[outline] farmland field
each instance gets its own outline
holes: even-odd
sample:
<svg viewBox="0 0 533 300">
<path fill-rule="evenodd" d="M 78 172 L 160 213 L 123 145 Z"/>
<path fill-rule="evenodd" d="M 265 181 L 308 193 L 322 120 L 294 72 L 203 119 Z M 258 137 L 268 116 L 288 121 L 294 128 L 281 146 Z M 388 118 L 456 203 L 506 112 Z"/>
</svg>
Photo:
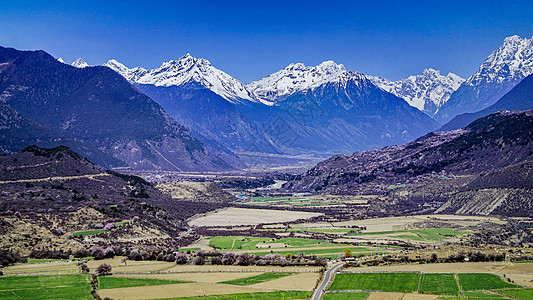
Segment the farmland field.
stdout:
<svg viewBox="0 0 533 300">
<path fill-rule="evenodd" d="M 440 241 L 449 239 L 452 237 L 459 236 L 467 233 L 461 232 L 450 229 L 444 228 L 433 228 L 429 229 L 400 230 L 391 231 L 375 232 L 368 232 L 349 234 L 347 235 L 350 236 L 363 237 L 373 239 L 380 239 L 384 238 L 389 239 L 400 239 L 418 241 Z"/>
<path fill-rule="evenodd" d="M 236 236 L 225 236 L 223 237 L 211 237 L 210 240 L 209 245 L 221 248 L 221 250 L 256 250 L 262 248 L 274 249 L 275 248 L 284 248 L 285 246 L 295 248 L 320 247 L 342 247 L 342 244 L 326 243 L 322 240 L 318 240 L 298 238 L 285 238 L 279 239 Z"/>
<path fill-rule="evenodd" d="M 280 278 L 284 277 L 295 274 L 293 273 L 286 273 L 272 272 L 268 272 L 270 273 L 265 273 L 254 276 L 238 279 L 228 281 L 220 282 L 221 283 L 228 284 L 245 286 L 247 285 L 251 285 Z"/>
<path fill-rule="evenodd" d="M 367 298 L 369 294 L 368 292 L 347 292 L 345 293 L 326 293 L 324 297 L 324 300 L 349 300 L 347 299 L 354 300 L 363 300 Z"/>
<path fill-rule="evenodd" d="M 222 300 L 245 299 L 253 299 L 276 300 L 303 299 L 306 299 L 310 292 L 298 291 L 278 291 L 274 292 L 268 292 L 246 293 L 237 294 L 217 295 L 203 296 L 189 297 L 185 297 L 165 299 L 166 300 L 176 299 L 183 300 Z"/>
<path fill-rule="evenodd" d="M 533 299 L 533 289 L 509 289 L 507 290 L 499 290 L 498 292 L 503 294 L 509 296 L 519 299 L 525 299 L 523 300 L 529 299 Z"/>
<path fill-rule="evenodd" d="M 340 273 L 342 274 L 337 274 L 334 281 L 329 288 L 329 290 L 368 290 L 402 292 L 407 291 L 411 292 L 417 289 L 420 273 Z"/>
<path fill-rule="evenodd" d="M 190 225 L 203 226 L 227 226 L 250 225 L 256 225 L 262 223 L 277 223 L 293 221 L 300 219 L 309 219 L 313 217 L 321 215 L 320 213 L 316 213 L 293 211 L 286 211 L 262 209 L 232 208 L 229 208 L 224 210 L 195 219 L 189 222 Z"/>
<path fill-rule="evenodd" d="M 12 277 L 6 277 L 0 278 L 0 299 L 93 299 L 90 293 L 91 289 L 89 275 L 59 275 L 57 276 L 34 276 Z"/>
<path fill-rule="evenodd" d="M 112 277 L 104 276 L 100 276 L 98 280 L 99 280 L 99 289 L 110 289 L 127 287 L 146 286 L 160 285 L 173 284 L 183 283 L 187 281 L 183 281 L 168 280 L 154 279 L 127 278 Z"/>
<path fill-rule="evenodd" d="M 458 294 L 459 290 L 454 274 L 422 274 L 421 283 L 419 288 L 419 292 L 439 294 L 456 295 Z"/>
<path fill-rule="evenodd" d="M 487 291 L 474 291 L 472 292 L 464 292 L 462 293 L 465 298 L 466 299 L 470 299 L 475 300 L 479 299 L 480 300 L 492 300 L 509 299 L 505 297 L 504 296 Z"/>
<path fill-rule="evenodd" d="M 493 274 L 471 273 L 464 273 L 462 274 L 458 274 L 459 282 L 462 290 L 468 291 L 469 290 L 474 290 L 497 289 L 517 287 L 516 285 L 508 283 L 504 281 L 498 276 Z"/>
</svg>

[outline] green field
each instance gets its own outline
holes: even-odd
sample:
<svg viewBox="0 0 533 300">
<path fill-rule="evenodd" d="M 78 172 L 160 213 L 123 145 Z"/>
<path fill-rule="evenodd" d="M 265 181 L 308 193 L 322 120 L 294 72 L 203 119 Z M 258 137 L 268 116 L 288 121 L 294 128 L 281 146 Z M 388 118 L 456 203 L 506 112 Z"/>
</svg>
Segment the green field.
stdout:
<svg viewBox="0 0 533 300">
<path fill-rule="evenodd" d="M 335 280 L 329 288 L 329 290 L 370 290 L 394 292 L 405 292 L 403 291 L 412 292 L 417 289 L 420 273 L 342 273 L 336 275 Z"/>
<path fill-rule="evenodd" d="M 287 247 L 299 248 L 316 247 L 344 247 L 340 244 L 326 243 L 321 240 L 297 238 L 284 238 L 280 239 L 264 238 L 237 236 L 220 236 L 218 237 L 211 237 L 209 243 L 210 246 L 218 247 L 222 250 L 254 250 L 259 249 L 255 246 L 260 243 L 267 244 L 265 245 L 276 243 L 283 243 L 287 245 Z"/>
<path fill-rule="evenodd" d="M 90 279 L 88 275 L 60 275 L 56 276 L 33 276 L 11 277 L 4 277 L 0 278 L 0 299 L 93 299 L 90 293 L 91 289 L 90 283 Z"/>
<path fill-rule="evenodd" d="M 164 300 L 172 300 L 176 299 L 183 300 L 222 300 L 245 299 L 250 299 L 273 300 L 278 300 L 301 299 L 307 299 L 311 292 L 301 291 L 277 291 L 275 292 L 268 292 L 246 293 L 234 294 L 218 295 L 202 296 L 190 297 L 170 298 Z"/>
<path fill-rule="evenodd" d="M 503 294 L 509 296 L 519 299 L 525 299 L 523 300 L 529 299 L 533 299 L 533 289 L 529 288 L 530 289 L 514 289 L 502 290 L 498 290 L 498 292 Z"/>
<path fill-rule="evenodd" d="M 243 278 L 238 279 L 229 281 L 221 282 L 220 283 L 236 285 L 244 286 L 249 285 L 251 285 L 276 279 L 284 277 L 295 274 L 294 273 L 280 272 L 267 272 L 269 273 L 264 273 L 259 275 Z"/>
<path fill-rule="evenodd" d="M 459 291 L 459 288 L 454 276 L 454 274 L 422 274 L 421 283 L 420 282 L 419 292 L 437 294 L 453 295 L 457 295 Z"/>
<path fill-rule="evenodd" d="M 491 292 L 485 291 L 476 291 L 474 292 L 464 292 L 462 293 L 466 300 L 467 299 L 472 299 L 472 300 L 476 299 L 482 300 L 480 299 L 487 300 L 492 300 L 509 299 L 507 298 L 502 296 Z"/>
<path fill-rule="evenodd" d="M 402 239 L 418 241 L 440 241 L 449 239 L 451 237 L 466 234 L 465 232 L 461 232 L 450 229 L 442 228 L 433 228 L 429 229 L 402 230 L 389 231 L 377 232 L 365 232 L 361 233 L 347 234 L 350 236 L 380 235 L 382 235 L 384 238 L 389 236 L 396 239 Z M 397 233 L 405 233 L 403 235 Z"/>
<path fill-rule="evenodd" d="M 368 292 L 349 292 L 345 293 L 326 293 L 324 297 L 324 300 L 363 300 L 367 298 L 369 294 Z"/>
<path fill-rule="evenodd" d="M 92 230 L 82 231 L 75 232 L 71 235 L 76 236 L 80 236 L 84 237 L 90 235 L 98 234 L 106 231 L 103 229 L 94 229 L 96 230 Z"/>
<path fill-rule="evenodd" d="M 355 257 L 362 254 L 364 255 L 368 255 L 372 253 L 376 253 L 376 248 L 360 247 L 340 247 L 338 248 L 331 248 L 317 249 L 301 250 L 291 251 L 289 247 L 287 250 L 272 250 L 272 253 L 275 254 L 285 255 L 288 253 L 295 255 L 302 253 L 306 255 L 314 255 L 324 257 L 331 257 L 333 252 L 338 259 L 338 255 L 344 252 L 345 249 L 350 249 Z M 250 254 L 262 256 L 270 253 L 267 252 L 250 252 Z M 392 253 L 385 248 L 380 248 L 380 254 L 387 254 Z"/>
<path fill-rule="evenodd" d="M 461 274 L 458 274 L 459 282 L 462 290 L 466 291 L 473 290 L 481 290 L 498 289 L 518 287 L 519 286 L 504 281 L 498 276 L 493 274 L 475 273 L 465 273 Z"/>
<path fill-rule="evenodd" d="M 129 287 L 148 286 L 162 285 L 173 284 L 185 283 L 185 281 L 164 280 L 156 279 L 129 278 L 116 277 L 98 276 L 99 285 L 99 289 L 109 289 Z"/>
<path fill-rule="evenodd" d="M 264 229 L 260 229 L 257 231 L 269 231 L 288 232 L 304 232 L 323 233 L 340 234 L 344 234 L 357 229 L 347 228 L 336 228 L 314 229 L 300 228 L 294 227 L 296 228 L 290 228 L 286 229 L 280 228 Z"/>
</svg>

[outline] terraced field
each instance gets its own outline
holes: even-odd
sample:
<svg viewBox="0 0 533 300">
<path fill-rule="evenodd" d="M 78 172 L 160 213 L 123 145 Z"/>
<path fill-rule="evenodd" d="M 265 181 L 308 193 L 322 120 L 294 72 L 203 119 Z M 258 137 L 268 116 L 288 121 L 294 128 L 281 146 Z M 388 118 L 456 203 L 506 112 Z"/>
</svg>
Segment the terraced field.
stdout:
<svg viewBox="0 0 533 300">
<path fill-rule="evenodd" d="M 329 290 L 372 290 L 379 291 L 402 292 L 407 291 L 412 292 L 417 290 L 420 274 L 418 273 L 341 273 L 336 276 L 334 281 L 329 288 Z"/>
<path fill-rule="evenodd" d="M 363 237 L 369 239 L 395 239 L 417 241 L 429 242 L 438 241 L 442 241 L 447 240 L 453 237 L 463 235 L 467 233 L 445 228 L 431 228 L 429 229 L 398 230 L 391 231 L 375 232 L 368 232 L 348 234 L 348 236 Z"/>
<path fill-rule="evenodd" d="M 469 299 L 533 299 L 533 289 L 524 288 L 507 282 L 495 274 L 479 273 L 461 273 L 457 274 L 449 273 L 379 273 L 341 273 L 337 275 L 328 290 L 333 292 L 327 293 L 325 299 L 352 299 L 350 294 L 354 291 L 369 291 L 374 298 L 386 297 L 377 292 L 400 292 L 400 294 L 395 294 L 393 298 L 409 299 L 413 297 L 417 298 L 430 297 L 435 294 L 433 299 L 437 298 L 442 300 Z M 409 294 L 417 291 L 419 294 Z M 393 295 L 389 295 L 392 300 Z"/>
<path fill-rule="evenodd" d="M 380 247 L 380 248 L 360 246 L 359 247 L 348 244 L 331 243 L 325 242 L 323 240 L 296 238 L 283 238 L 279 239 L 236 236 L 225 236 L 221 237 L 210 237 L 209 245 L 226 252 L 230 251 L 245 252 L 257 255 L 264 255 L 270 253 L 285 255 L 288 253 L 295 255 L 302 253 L 306 255 L 314 255 L 331 257 L 332 252 L 336 257 L 346 249 L 350 249 L 355 256 L 362 254 L 369 254 L 379 252 L 383 254 L 391 253 L 399 249 L 398 247 Z"/>
<path fill-rule="evenodd" d="M 57 276 L 33 276 L 11 277 L 4 277 L 0 278 L 0 299 L 93 299 L 90 293 L 91 289 L 90 283 L 90 279 L 88 275 L 61 275 Z"/>
<path fill-rule="evenodd" d="M 438 294 L 453 295 L 457 295 L 459 291 L 459 287 L 455 278 L 455 274 L 422 274 L 422 276 L 419 288 L 419 292 L 425 293 Z"/>
</svg>

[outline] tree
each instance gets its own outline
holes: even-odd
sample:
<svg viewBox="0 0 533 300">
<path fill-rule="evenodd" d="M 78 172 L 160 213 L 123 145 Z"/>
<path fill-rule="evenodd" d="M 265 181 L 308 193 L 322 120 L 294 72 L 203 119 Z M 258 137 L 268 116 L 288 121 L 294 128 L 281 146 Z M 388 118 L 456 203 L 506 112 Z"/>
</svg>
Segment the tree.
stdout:
<svg viewBox="0 0 533 300">
<path fill-rule="evenodd" d="M 235 263 L 236 259 L 235 253 L 230 252 L 226 252 L 225 254 L 224 252 L 223 258 L 222 260 L 224 265 L 231 265 Z"/>
<path fill-rule="evenodd" d="M 352 251 L 349 249 L 345 249 L 344 252 L 346 256 L 346 258 L 354 257 L 353 256 Z"/>
<path fill-rule="evenodd" d="M 102 275 L 106 275 L 111 274 L 112 268 L 110 265 L 104 263 L 104 264 L 99 265 L 96 270 L 97 274 Z"/>
<path fill-rule="evenodd" d="M 87 262 L 85 261 L 79 264 L 79 269 L 81 273 L 89 273 L 90 271 L 90 270 L 87 265 Z"/>
<path fill-rule="evenodd" d="M 214 265 L 222 265 L 222 259 L 220 257 L 216 256 L 214 257 L 212 257 L 211 260 L 211 264 Z"/>
<path fill-rule="evenodd" d="M 205 264 L 205 260 L 203 256 L 199 256 L 195 258 L 194 263 L 196 265 L 203 265 Z"/>
<path fill-rule="evenodd" d="M 177 265 L 178 264 L 183 264 L 187 263 L 188 259 L 188 258 L 187 254 L 183 252 L 180 252 L 175 255 Z"/>
</svg>

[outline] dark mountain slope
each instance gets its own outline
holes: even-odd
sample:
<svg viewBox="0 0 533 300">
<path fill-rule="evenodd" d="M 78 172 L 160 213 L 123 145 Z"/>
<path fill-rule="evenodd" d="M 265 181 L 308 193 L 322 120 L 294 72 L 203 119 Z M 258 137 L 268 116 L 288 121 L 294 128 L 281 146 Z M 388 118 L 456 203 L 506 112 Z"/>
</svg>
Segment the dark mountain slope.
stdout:
<svg viewBox="0 0 533 300">
<path fill-rule="evenodd" d="M 218 170 L 231 168 L 223 160 L 210 153 L 202 143 L 191 136 L 187 129 L 173 121 L 159 105 L 130 85 L 125 79 L 106 67 L 91 67 L 79 69 L 61 63 L 42 51 L 19 51 L 7 48 L 0 48 L 0 90 L 6 103 L 22 116 L 61 136 L 92 146 L 124 162 L 129 166 L 136 169 L 201 170 Z"/>
<path fill-rule="evenodd" d="M 278 152 L 262 135 L 264 129 L 247 114 L 245 106 L 249 105 L 258 108 L 265 105 L 248 101 L 240 104 L 235 104 L 230 102 L 214 92 L 198 84 L 191 83 L 186 85 L 176 86 L 157 86 L 149 84 L 134 84 L 139 90 L 158 102 L 175 120 L 188 128 L 202 140 L 206 143 L 215 142 L 234 151 L 242 151 L 250 148 L 250 143 L 254 143 L 263 152 Z"/>
<path fill-rule="evenodd" d="M 332 153 L 339 153 L 376 148 L 394 144 L 401 144 L 435 129 L 437 125 L 431 118 L 410 105 L 404 100 L 382 90 L 374 85 L 360 73 L 348 72 L 343 76 L 339 77 L 336 81 L 325 83 L 304 91 L 296 93 L 278 103 L 279 114 L 278 121 L 281 125 L 278 131 L 293 133 L 285 139 L 291 141 L 293 147 Z"/>
<path fill-rule="evenodd" d="M 475 120 L 486 116 L 497 111 L 508 110 L 513 111 L 511 110 L 520 111 L 533 109 L 533 75 L 530 75 L 524 79 L 516 86 L 495 103 L 487 108 L 474 113 L 467 113 L 456 116 L 449 122 L 441 127 L 438 131 L 445 131 L 458 129 L 466 126 Z"/>
<path fill-rule="evenodd" d="M 319 164 L 314 168 L 284 186 L 289 189 L 295 191 L 318 191 L 326 193 L 356 193 L 362 185 L 366 186 L 374 184 L 391 184 L 429 175 L 444 172 L 460 175 L 470 175 L 525 162 L 533 159 L 533 111 L 517 113 L 497 113 L 478 120 L 463 129 L 441 133 L 437 132 L 429 134 L 405 145 L 388 147 L 378 150 L 355 153 L 347 156 L 337 155 Z"/>
</svg>

